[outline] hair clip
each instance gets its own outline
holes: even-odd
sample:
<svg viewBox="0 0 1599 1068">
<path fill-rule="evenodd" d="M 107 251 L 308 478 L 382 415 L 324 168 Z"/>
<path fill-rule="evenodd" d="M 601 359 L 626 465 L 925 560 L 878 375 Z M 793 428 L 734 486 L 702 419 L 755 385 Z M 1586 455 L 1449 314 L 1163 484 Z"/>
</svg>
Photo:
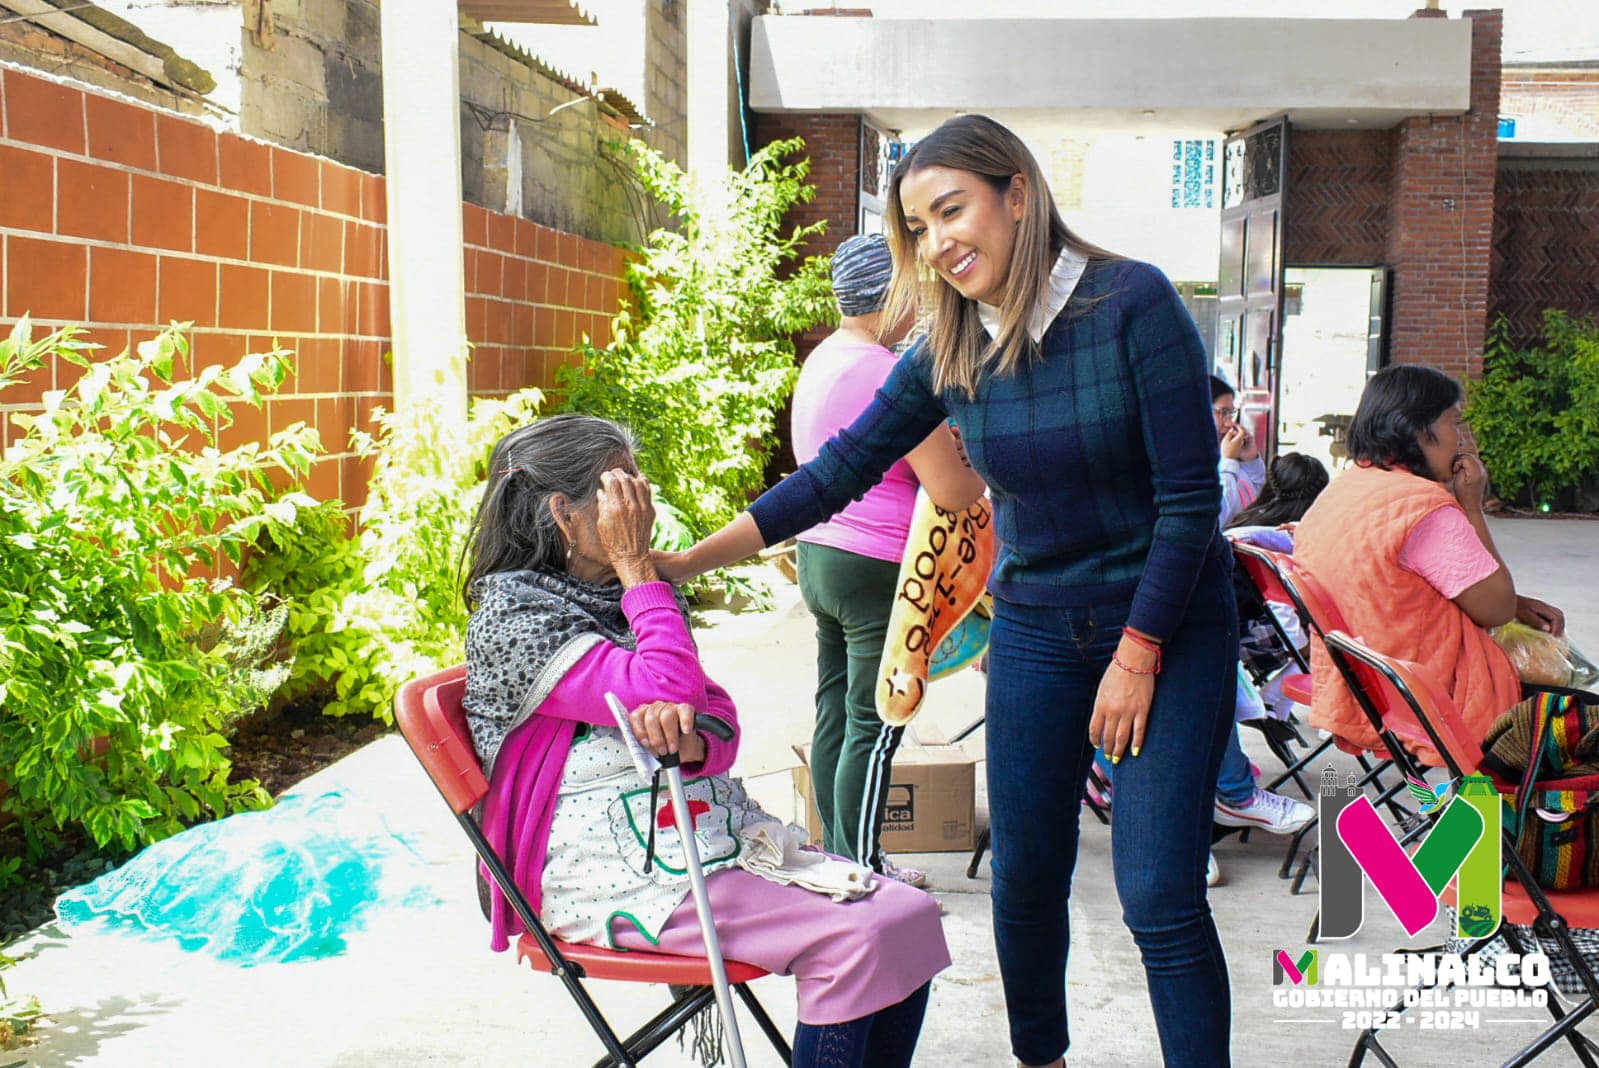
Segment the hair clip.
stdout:
<svg viewBox="0 0 1599 1068">
<path fill-rule="evenodd" d="M 513 466 L 500 469 L 497 473 L 500 475 L 510 475 L 524 470 L 524 468 L 520 466 Z"/>
</svg>

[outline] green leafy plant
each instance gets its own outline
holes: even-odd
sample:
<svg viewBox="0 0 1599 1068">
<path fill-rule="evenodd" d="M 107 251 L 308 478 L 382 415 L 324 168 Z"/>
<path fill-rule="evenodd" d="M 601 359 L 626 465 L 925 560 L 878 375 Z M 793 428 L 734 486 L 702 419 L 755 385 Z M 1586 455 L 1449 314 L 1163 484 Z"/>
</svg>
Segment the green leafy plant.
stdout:
<svg viewBox="0 0 1599 1068">
<path fill-rule="evenodd" d="M 28 1041 L 33 1025 L 44 1015 L 36 996 L 13 996 L 7 990 L 4 980 L 0 977 L 0 1050 L 13 1049 Z M 14 966 L 16 960 L 0 950 L 0 973 Z"/>
<path fill-rule="evenodd" d="M 633 300 L 613 320 L 615 341 L 602 348 L 583 340 L 581 366 L 560 371 L 564 410 L 608 417 L 629 427 L 640 441 L 639 465 L 696 535 L 706 534 L 734 516 L 764 484 L 765 467 L 775 441 L 775 420 L 797 376 L 791 336 L 834 315 L 826 258 L 801 258 L 800 245 L 823 228 L 820 223 L 782 231 L 785 212 L 815 195 L 805 180 L 810 161 L 785 162 L 804 145 L 799 139 L 773 142 L 755 154 L 744 169 L 716 182 L 692 183 L 679 167 L 636 140 L 612 147 L 635 171 L 643 187 L 678 219 L 679 230 L 655 230 L 626 271 Z"/>
<path fill-rule="evenodd" d="M 1547 510 L 1568 508 L 1585 482 L 1599 479 L 1599 327 L 1593 318 L 1580 318 L 1552 308 L 1544 313 L 1541 335 L 1526 348 L 1514 345 L 1508 321 L 1501 316 L 1490 327 L 1485 348 L 1482 378 L 1468 383 L 1470 421 L 1483 458 L 1501 498 Z"/>
<path fill-rule="evenodd" d="M 378 412 L 376 433 L 356 432 L 353 447 L 374 464 L 367 500 L 354 533 L 336 501 L 308 510 L 298 528 L 273 532 L 267 550 L 249 562 L 244 579 L 251 589 L 274 592 L 288 600 L 287 636 L 297 652 L 288 690 L 292 697 L 320 691 L 329 699 L 323 711 L 334 716 L 355 713 L 391 719 L 393 694 L 404 681 L 461 661 L 467 614 L 459 594 L 459 560 L 469 525 L 483 491 L 491 448 L 506 432 L 535 418 L 544 396 L 533 388 L 500 399 L 475 398 L 464 423 L 443 417 L 435 406 L 418 403 L 402 413 Z"/>
<path fill-rule="evenodd" d="M 190 821 L 267 803 L 255 782 L 230 783 L 224 731 L 234 718 L 264 700 L 274 676 L 259 671 L 265 647 L 240 647 L 239 636 L 261 626 L 261 599 L 227 579 L 208 578 L 225 560 L 237 564 L 262 535 L 291 528 L 308 496 L 275 488 L 274 472 L 290 483 L 305 473 L 321 447 L 315 432 L 300 424 L 273 435 L 268 444 L 218 450 L 215 429 L 231 422 L 231 402 L 259 405 L 287 374 L 285 353 L 250 354 L 231 367 L 209 366 L 187 379 L 177 374 L 190 355 L 180 327 L 110 359 L 94 360 L 77 327 L 34 340 L 26 318 L 0 344 L 0 390 L 52 358 L 82 369 L 72 388 L 45 393 L 42 413 L 11 416 L 23 433 L 0 460 L 0 770 L 9 792 L 0 807 L 16 816 L 35 856 L 59 828 L 79 824 L 97 844 L 130 847 L 168 836 Z"/>
</svg>

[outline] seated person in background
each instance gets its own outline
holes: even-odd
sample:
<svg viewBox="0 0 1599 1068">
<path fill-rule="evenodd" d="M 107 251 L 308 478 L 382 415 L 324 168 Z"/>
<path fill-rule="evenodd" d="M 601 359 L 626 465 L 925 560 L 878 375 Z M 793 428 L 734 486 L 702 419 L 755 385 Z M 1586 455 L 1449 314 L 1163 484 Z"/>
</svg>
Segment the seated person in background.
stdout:
<svg viewBox="0 0 1599 1068">
<path fill-rule="evenodd" d="M 1520 700 L 1521 687 L 1515 669 L 1487 631 L 1514 618 L 1557 635 L 1564 631 L 1564 615 L 1550 604 L 1518 594 L 1494 543 L 1482 510 L 1488 475 L 1480 459 L 1462 440 L 1464 390 L 1451 376 L 1427 367 L 1396 364 L 1377 373 L 1366 385 L 1348 435 L 1351 466 L 1332 481 L 1299 523 L 1295 538 L 1295 559 L 1322 583 L 1355 635 L 1380 652 L 1417 663 L 1439 689 L 1448 694 L 1478 739 L 1496 717 Z M 1373 749 L 1380 741 L 1318 641 L 1312 644 L 1312 665 L 1315 684 L 1311 726 L 1331 731 L 1346 749 Z"/>
<path fill-rule="evenodd" d="M 1243 411 L 1237 406 L 1235 391 L 1226 381 L 1215 375 L 1211 375 L 1212 410 L 1220 447 L 1218 470 L 1222 488 L 1221 526 L 1225 529 L 1237 514 L 1253 504 L 1262 490 L 1266 474 L 1264 465 L 1253 437 L 1239 419 Z"/>
<path fill-rule="evenodd" d="M 614 423 L 581 415 L 545 417 L 504 437 L 492 453 L 489 481 L 468 541 L 464 590 L 468 607 L 466 712 L 475 748 L 490 782 L 482 817 L 484 832 L 553 934 L 565 940 L 694 956 L 705 953 L 674 824 L 651 806 L 604 696 L 613 692 L 628 709 L 639 741 L 658 755 L 676 751 L 683 761 L 711 903 L 725 956 L 796 977 L 799 1004 L 793 1064 L 810 1066 L 908 1066 L 920 1030 L 931 978 L 950 963 L 936 902 L 927 894 L 847 862 L 796 849 L 782 823 L 763 813 L 728 774 L 737 747 L 694 732 L 695 712 L 708 712 L 738 727 L 730 695 L 702 672 L 681 595 L 658 578 L 649 554 L 654 513 L 649 484 L 637 472 L 631 438 Z M 493 948 L 503 951 L 521 927 L 497 886 L 492 892 Z M 780 863 L 769 860 L 773 841 L 779 843 Z"/>
<path fill-rule="evenodd" d="M 1273 460 L 1259 496 L 1253 504 L 1240 512 L 1225 527 L 1230 538 L 1259 545 L 1270 550 L 1292 554 L 1294 546 L 1294 530 L 1290 524 L 1296 524 L 1329 482 L 1329 475 L 1319 460 L 1301 453 L 1285 453 Z M 1295 647 L 1303 650 L 1310 640 L 1301 627 L 1297 611 L 1290 605 L 1269 601 L 1267 606 L 1277 618 Z"/>
</svg>

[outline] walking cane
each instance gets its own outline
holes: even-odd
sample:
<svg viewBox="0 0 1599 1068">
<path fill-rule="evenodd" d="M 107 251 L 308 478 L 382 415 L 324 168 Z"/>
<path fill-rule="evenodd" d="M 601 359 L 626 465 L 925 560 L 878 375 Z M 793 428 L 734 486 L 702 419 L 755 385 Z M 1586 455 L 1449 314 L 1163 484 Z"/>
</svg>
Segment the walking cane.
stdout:
<svg viewBox="0 0 1599 1068">
<path fill-rule="evenodd" d="M 652 784 L 657 770 L 665 770 L 676 825 L 682 844 L 693 897 L 712 974 L 716 999 L 723 1021 L 733 1068 L 746 1068 L 743 1047 L 733 1006 L 732 994 L 712 914 L 691 813 L 685 791 L 679 754 L 673 753 L 657 758 L 640 744 L 633 731 L 627 709 L 613 693 L 606 693 L 605 698 L 620 729 L 641 779 Z M 699 712 L 694 727 L 723 741 L 731 741 L 734 736 L 731 726 L 720 718 Z"/>
</svg>

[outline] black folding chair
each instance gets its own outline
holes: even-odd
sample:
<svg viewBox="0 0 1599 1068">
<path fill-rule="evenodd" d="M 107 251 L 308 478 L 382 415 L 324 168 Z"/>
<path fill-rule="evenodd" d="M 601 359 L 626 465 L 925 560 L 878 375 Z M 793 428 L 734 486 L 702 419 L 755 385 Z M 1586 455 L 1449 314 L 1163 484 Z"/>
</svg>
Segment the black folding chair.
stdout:
<svg viewBox="0 0 1599 1068">
<path fill-rule="evenodd" d="M 1436 752 L 1451 781 L 1480 772 L 1481 750 L 1450 698 L 1430 685 L 1416 664 L 1380 654 L 1336 629 L 1324 636 L 1329 655 L 1368 717 L 1380 725 L 1393 760 L 1403 774 L 1424 780 L 1425 769 L 1415 753 L 1425 746 Z M 1504 1063 L 1505 1067 L 1526 1065 L 1562 1039 L 1569 1043 L 1580 1063 L 1590 1068 L 1599 1068 L 1599 1045 L 1576 1029 L 1599 1006 L 1599 978 L 1571 939 L 1570 927 L 1599 927 L 1599 890 L 1555 892 L 1539 887 L 1518 853 L 1510 829 L 1504 827 L 1501 853 L 1510 874 L 1504 885 L 1501 910 L 1504 922 L 1499 932 L 1471 943 L 1463 954 L 1468 957 L 1502 935 L 1514 953 L 1525 954 L 1531 950 L 1510 924 L 1531 925 L 1537 933 L 1553 941 L 1580 981 L 1585 995 L 1567 1010 L 1552 995 L 1546 1003 L 1554 1023 Z M 1362 1064 L 1368 1052 L 1388 1068 L 1398 1068 L 1398 1063 L 1380 1042 L 1381 1027 L 1372 1026 L 1361 1033 L 1351 1054 L 1350 1068 Z M 1517 786 L 1495 779 L 1502 793 Z"/>
</svg>

